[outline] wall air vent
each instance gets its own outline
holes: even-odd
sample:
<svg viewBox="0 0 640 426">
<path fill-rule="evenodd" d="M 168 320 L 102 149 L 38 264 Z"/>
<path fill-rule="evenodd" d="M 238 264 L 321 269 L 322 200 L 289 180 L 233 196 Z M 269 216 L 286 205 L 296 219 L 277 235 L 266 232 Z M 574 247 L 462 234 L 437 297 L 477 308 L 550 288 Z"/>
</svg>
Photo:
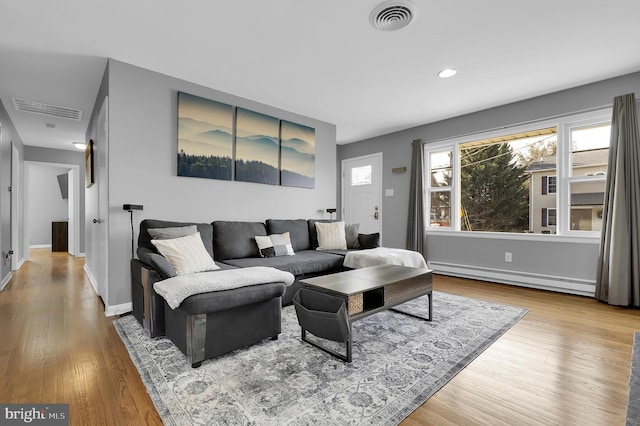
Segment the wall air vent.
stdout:
<svg viewBox="0 0 640 426">
<path fill-rule="evenodd" d="M 390 0 L 379 5 L 370 13 L 370 23 L 377 29 L 383 31 L 394 31 L 405 27 L 410 24 L 416 15 L 410 2 L 406 1 L 400 1 Z"/>
<path fill-rule="evenodd" d="M 78 121 L 82 120 L 82 111 L 77 109 L 70 108 L 52 105 L 39 102 L 13 98 L 14 106 L 18 111 L 35 113 Z"/>
</svg>

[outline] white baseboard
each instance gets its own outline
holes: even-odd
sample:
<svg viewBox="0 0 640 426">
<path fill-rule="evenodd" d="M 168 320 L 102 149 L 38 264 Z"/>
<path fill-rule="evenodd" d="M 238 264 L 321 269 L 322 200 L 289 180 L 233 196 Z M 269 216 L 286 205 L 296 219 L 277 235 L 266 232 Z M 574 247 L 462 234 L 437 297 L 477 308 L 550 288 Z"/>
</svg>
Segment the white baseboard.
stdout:
<svg viewBox="0 0 640 426">
<path fill-rule="evenodd" d="M 79 253 L 74 256 L 80 258 L 84 258 L 86 257 L 86 253 Z"/>
<path fill-rule="evenodd" d="M 526 272 L 513 271 L 475 266 L 455 264 L 443 262 L 429 261 L 428 265 L 435 273 L 445 275 L 499 283 L 566 293 L 592 297 L 595 295 L 595 281 L 577 278 L 556 276 Z"/>
<path fill-rule="evenodd" d="M 39 245 L 30 245 L 29 248 L 32 249 L 49 248 L 53 247 L 52 246 L 51 244 L 43 244 Z"/>
<path fill-rule="evenodd" d="M 9 282 L 13 276 L 12 272 L 9 272 L 2 280 L 0 283 L 0 291 L 3 291 L 6 286 Z"/>
<path fill-rule="evenodd" d="M 90 283 L 92 286 L 97 296 L 98 294 L 99 296 L 97 285 L 97 281 L 94 277 L 86 264 L 85 264 L 83 270 L 84 268 L 85 273 L 86 273 Z"/>
<path fill-rule="evenodd" d="M 128 302 L 123 304 L 111 306 L 107 306 L 105 309 L 105 316 L 109 317 L 118 315 L 132 311 L 132 302 Z"/>
</svg>

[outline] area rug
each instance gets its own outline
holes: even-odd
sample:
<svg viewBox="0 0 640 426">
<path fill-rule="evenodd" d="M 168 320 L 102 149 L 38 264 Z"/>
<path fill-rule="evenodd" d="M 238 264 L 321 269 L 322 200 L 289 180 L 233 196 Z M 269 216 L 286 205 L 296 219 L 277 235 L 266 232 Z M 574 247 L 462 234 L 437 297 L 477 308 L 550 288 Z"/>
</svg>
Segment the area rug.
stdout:
<svg viewBox="0 0 640 426">
<path fill-rule="evenodd" d="M 632 353 L 632 358 L 630 378 L 629 401 L 628 400 L 627 418 L 626 422 L 627 426 L 633 426 L 640 425 L 640 332 L 635 332 L 634 337 L 634 341 Z"/>
<path fill-rule="evenodd" d="M 381 312 L 354 323 L 353 362 L 346 363 L 302 341 L 293 305 L 282 309 L 282 333 L 277 341 L 268 340 L 203 363 L 200 368 L 192 369 L 185 356 L 166 338 L 148 338 L 132 315 L 119 318 L 114 323 L 165 425 L 365 425 L 393 425 L 399 423 L 436 392 L 527 313 L 525 309 L 476 300 L 433 291 L 433 322 L 428 322 L 390 311 Z M 428 299 L 424 296 L 399 306 L 400 310 L 423 316 L 428 315 Z"/>
</svg>

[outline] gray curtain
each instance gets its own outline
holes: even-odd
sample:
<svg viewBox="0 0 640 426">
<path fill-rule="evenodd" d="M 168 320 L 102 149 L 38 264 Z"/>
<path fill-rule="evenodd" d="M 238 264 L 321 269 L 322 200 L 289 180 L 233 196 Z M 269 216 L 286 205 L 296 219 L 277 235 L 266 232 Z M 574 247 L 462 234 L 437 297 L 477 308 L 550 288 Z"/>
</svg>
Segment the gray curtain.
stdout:
<svg viewBox="0 0 640 426">
<path fill-rule="evenodd" d="M 423 146 L 421 138 L 412 142 L 412 152 L 409 202 L 409 206 L 406 243 L 407 249 L 416 251 L 426 255 L 424 252 L 424 211 L 423 188 Z"/>
<path fill-rule="evenodd" d="M 616 306 L 640 306 L 640 196 L 640 141 L 634 93 L 614 98 L 608 169 L 604 198 L 603 223 L 596 281 L 596 299 Z"/>
</svg>

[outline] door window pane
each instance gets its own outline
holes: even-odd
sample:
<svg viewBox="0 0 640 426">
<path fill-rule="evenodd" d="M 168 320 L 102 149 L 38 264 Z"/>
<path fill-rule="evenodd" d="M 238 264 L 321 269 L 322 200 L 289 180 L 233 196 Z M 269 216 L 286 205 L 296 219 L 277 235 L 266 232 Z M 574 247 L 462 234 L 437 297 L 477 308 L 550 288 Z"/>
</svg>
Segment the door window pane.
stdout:
<svg viewBox="0 0 640 426">
<path fill-rule="evenodd" d="M 372 166 L 370 165 L 359 167 L 355 167 L 351 169 L 351 186 L 370 185 L 372 177 Z"/>
</svg>

